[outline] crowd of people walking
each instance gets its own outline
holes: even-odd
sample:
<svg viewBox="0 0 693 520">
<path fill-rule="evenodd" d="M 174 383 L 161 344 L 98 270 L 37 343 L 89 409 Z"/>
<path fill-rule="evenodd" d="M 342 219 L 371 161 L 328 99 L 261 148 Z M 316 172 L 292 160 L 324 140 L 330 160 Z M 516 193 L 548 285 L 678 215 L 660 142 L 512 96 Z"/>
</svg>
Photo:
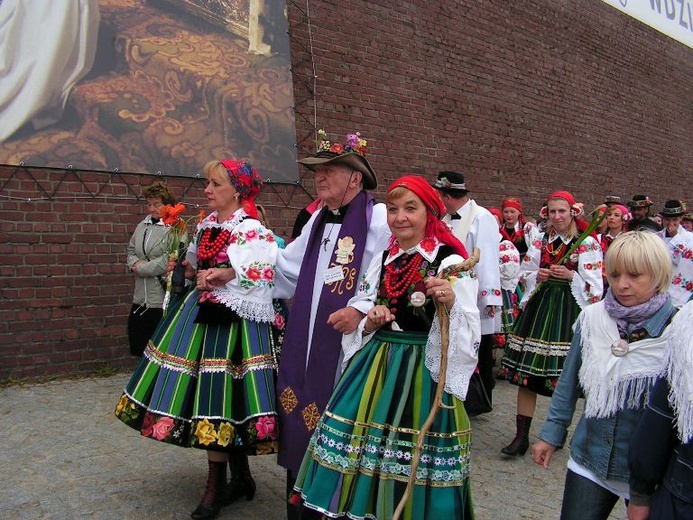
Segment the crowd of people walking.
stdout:
<svg viewBox="0 0 693 520">
<path fill-rule="evenodd" d="M 117 405 L 116 417 L 148 438 L 207 451 L 209 473 L 206 488 L 192 518 L 206 520 L 237 499 L 252 500 L 256 490 L 247 456 L 275 453 L 287 476 L 287 518 L 429 519 L 474 517 L 470 471 L 473 449 L 472 415 L 493 409 L 493 386 L 501 380 L 518 387 L 515 433 L 508 445 L 497 447 L 504 458 L 530 454 L 534 462 L 548 468 L 554 451 L 563 447 L 580 397 L 585 407 L 572 436 L 561 518 L 606 519 L 617 502 L 624 499 L 631 519 L 693 518 L 693 348 L 690 320 L 693 307 L 693 218 L 681 200 L 668 200 L 655 216 L 651 198 L 636 194 L 628 203 L 611 194 L 591 213 L 566 190 L 549 192 L 536 218 L 527 215 L 519 197 L 505 197 L 497 208 L 485 208 L 472 198 L 464 173 L 441 170 L 434 180 L 407 174 L 388 185 L 384 203 L 377 203 L 369 191 L 378 188 L 378 177 L 366 157 L 367 141 L 358 133 L 347 135 L 345 143 L 333 142 L 320 130 L 318 152 L 299 161 L 313 172 L 318 199 L 300 214 L 291 240 L 285 243 L 268 228 L 266 212 L 255 204 L 263 179 L 249 163 L 239 160 L 210 161 L 205 168 L 209 214 L 198 222 L 182 265 L 190 284 L 186 292 L 164 309 L 165 279 L 177 263 L 166 254 L 166 225 L 156 211 L 176 200 L 165 185 L 145 188 L 149 212 L 135 232 L 128 248 L 128 267 L 137 280 L 130 326 L 131 352 L 142 357 Z M 538 395 L 552 399 L 536 443 L 529 444 Z"/>
</svg>

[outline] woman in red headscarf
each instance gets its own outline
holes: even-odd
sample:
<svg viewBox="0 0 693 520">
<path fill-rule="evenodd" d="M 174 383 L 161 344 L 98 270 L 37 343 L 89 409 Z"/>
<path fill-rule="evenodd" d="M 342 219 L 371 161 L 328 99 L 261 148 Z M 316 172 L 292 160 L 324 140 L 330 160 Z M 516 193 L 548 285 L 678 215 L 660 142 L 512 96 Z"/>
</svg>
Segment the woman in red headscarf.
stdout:
<svg viewBox="0 0 693 520">
<path fill-rule="evenodd" d="M 390 186 L 386 198 L 388 221 L 393 236 L 390 248 L 374 258 L 357 292 L 348 304 L 369 302 L 370 308 L 354 333 L 344 336 L 342 344 L 346 368 L 314 433 L 296 481 L 294 499 L 302 502 L 303 518 L 321 517 L 390 518 L 407 486 L 415 443 L 432 406 L 440 369 L 441 349 L 441 332 L 434 301 L 444 304 L 450 315 L 448 361 L 443 402 L 449 407 L 440 409 L 424 443 L 415 484 L 405 510 L 407 517 L 420 519 L 469 518 L 473 516 L 469 479 L 470 469 L 470 423 L 463 404 L 470 378 L 477 363 L 476 351 L 480 337 L 480 320 L 477 305 L 478 282 L 471 272 L 462 271 L 450 277 L 436 278 L 441 269 L 462 262 L 466 256 L 465 248 L 440 219 L 446 211 L 438 193 L 420 176 L 403 176 Z"/>
<path fill-rule="evenodd" d="M 503 216 L 500 231 L 503 239 L 512 242 L 523 257 L 531 244 L 537 237 L 539 233 L 536 225 L 525 220 L 522 205 L 519 199 L 515 197 L 508 197 L 502 201 L 502 206 L 501 208 Z"/>
<path fill-rule="evenodd" d="M 532 243 L 521 265 L 521 276 L 526 282 L 526 290 L 520 305 L 523 310 L 518 318 L 506 344 L 499 377 L 519 386 L 517 402 L 516 435 L 512 442 L 501 450 L 503 454 L 511 456 L 523 455 L 529 447 L 529 432 L 536 404 L 536 394 L 551 396 L 558 380 L 572 340 L 572 326 L 582 308 L 601 299 L 603 290 L 602 275 L 603 256 L 600 244 L 593 235 L 581 237 L 588 224 L 578 217 L 582 214 L 582 204 L 576 203 L 573 195 L 566 191 L 558 191 L 550 195 L 541 215 L 549 219 L 546 232 Z"/>
<path fill-rule="evenodd" d="M 180 446 L 207 449 L 209 472 L 206 491 L 192 518 L 202 519 L 215 517 L 220 508 L 243 496 L 250 501 L 256 487 L 249 470 L 247 454 L 275 453 L 278 447 L 275 383 L 279 334 L 273 324 L 280 326 L 271 297 L 277 249 L 273 234 L 258 222 L 254 199 L 262 185 L 262 179 L 248 162 L 227 160 L 210 162 L 204 168 L 207 184 L 205 192 L 212 213 L 198 224 L 194 241 L 187 251 L 188 277 L 195 279 L 195 287 L 160 323 L 116 408 L 115 416 L 147 437 Z M 227 463 L 231 468 L 231 481 L 227 481 Z"/>
</svg>

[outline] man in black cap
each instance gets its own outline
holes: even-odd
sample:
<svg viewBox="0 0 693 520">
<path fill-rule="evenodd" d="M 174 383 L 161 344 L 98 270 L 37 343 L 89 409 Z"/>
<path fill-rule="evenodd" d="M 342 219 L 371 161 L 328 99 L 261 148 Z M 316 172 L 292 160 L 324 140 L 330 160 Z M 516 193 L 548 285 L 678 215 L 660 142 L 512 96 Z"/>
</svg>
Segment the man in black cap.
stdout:
<svg viewBox="0 0 693 520">
<path fill-rule="evenodd" d="M 649 216 L 650 208 L 653 204 L 652 200 L 647 195 L 634 195 L 632 199 L 628 204 L 630 208 L 633 218 L 628 223 L 627 231 L 644 230 L 657 232 L 661 230 L 661 227 L 653 220 Z"/>
<path fill-rule="evenodd" d="M 470 255 L 475 247 L 480 250 L 480 259 L 475 269 L 479 283 L 479 291 L 477 304 L 480 312 L 481 326 L 481 340 L 478 356 L 478 365 L 480 378 L 490 398 L 495 382 L 492 372 L 493 366 L 493 334 L 501 331 L 501 316 L 502 300 L 498 257 L 499 253 L 500 234 L 498 224 L 494 216 L 486 209 L 480 206 L 469 197 L 463 174 L 455 171 L 441 171 L 433 185 L 439 192 L 448 213 L 442 220 L 452 226 L 455 235 L 465 246 Z"/>
<path fill-rule="evenodd" d="M 322 206 L 314 212 L 298 237 L 279 253 L 276 264 L 276 287 L 272 297 L 283 299 L 294 298 L 286 329 L 277 383 L 278 409 L 281 430 L 278 463 L 287 469 L 287 492 L 291 491 L 313 430 L 328 401 L 341 366 L 341 341 L 343 333 L 353 333 L 368 309 L 347 307 L 374 255 L 379 254 L 388 247 L 391 234 L 387 222 L 385 204 L 376 204 L 368 191 L 377 187 L 376 175 L 365 156 L 367 142 L 358 134 L 348 134 L 345 144 L 329 142 L 325 133 L 320 131 L 317 136 L 321 139 L 317 153 L 298 161 L 314 173 L 315 187 Z M 288 519 L 297 518 L 298 511 L 287 502 Z"/>
<path fill-rule="evenodd" d="M 688 233 L 685 229 L 680 226 L 682 220 L 685 213 L 685 206 L 680 200 L 666 200 L 663 210 L 658 213 L 662 219 L 663 229 L 657 233 L 668 243 L 670 243 L 674 237 L 681 235 L 687 235 Z"/>
</svg>

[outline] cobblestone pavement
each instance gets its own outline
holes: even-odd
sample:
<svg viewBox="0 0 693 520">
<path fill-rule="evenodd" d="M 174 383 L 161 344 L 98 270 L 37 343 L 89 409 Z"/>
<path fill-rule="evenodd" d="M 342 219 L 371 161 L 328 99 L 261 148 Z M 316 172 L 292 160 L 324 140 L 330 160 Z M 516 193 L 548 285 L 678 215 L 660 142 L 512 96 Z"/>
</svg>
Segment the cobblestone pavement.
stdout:
<svg viewBox="0 0 693 520">
<path fill-rule="evenodd" d="M 130 374 L 120 374 L 106 378 L 74 380 L 0 388 L 0 435 L 1 440 L 0 519 L 64 519 L 85 518 L 108 519 L 186 519 L 200 500 L 206 477 L 206 463 L 203 451 L 175 447 L 143 438 L 116 419 L 112 411 Z M 511 439 L 514 429 L 516 388 L 499 381 L 494 392 L 495 410 L 489 414 L 473 419 L 473 464 L 472 487 L 476 518 L 480 520 L 504 518 L 541 520 L 558 518 L 568 449 L 558 451 L 549 471 L 534 465 L 528 455 L 512 460 L 503 459 L 498 450 Z M 271 520 L 284 518 L 284 471 L 277 465 L 273 456 L 251 457 L 252 470 L 259 486 L 254 501 L 236 503 L 222 510 L 221 519 Z M 537 419 L 532 426 L 532 439 L 539 432 L 549 399 L 539 398 Z M 619 504 L 611 519 L 625 519 L 625 507 Z"/>
</svg>

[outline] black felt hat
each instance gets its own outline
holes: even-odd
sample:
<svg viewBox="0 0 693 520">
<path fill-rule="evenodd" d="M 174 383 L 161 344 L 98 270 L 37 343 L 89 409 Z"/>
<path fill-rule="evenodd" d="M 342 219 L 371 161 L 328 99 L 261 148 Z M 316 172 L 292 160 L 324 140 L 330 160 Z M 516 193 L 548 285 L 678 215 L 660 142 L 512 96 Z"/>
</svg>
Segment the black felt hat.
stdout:
<svg viewBox="0 0 693 520">
<path fill-rule="evenodd" d="M 677 200 L 667 200 L 664 205 L 663 210 L 659 212 L 659 215 L 664 218 L 671 218 L 680 217 L 684 216 L 685 212 L 685 205 L 681 201 Z"/>
<path fill-rule="evenodd" d="M 653 205 L 653 201 L 646 195 L 634 195 L 631 201 L 628 202 L 628 206 L 632 208 L 641 207 L 649 207 Z"/>
<path fill-rule="evenodd" d="M 464 177 L 462 173 L 454 171 L 441 171 L 438 175 L 437 180 L 430 184 L 436 189 L 455 192 L 465 192 L 469 191 L 466 186 Z"/>
</svg>

